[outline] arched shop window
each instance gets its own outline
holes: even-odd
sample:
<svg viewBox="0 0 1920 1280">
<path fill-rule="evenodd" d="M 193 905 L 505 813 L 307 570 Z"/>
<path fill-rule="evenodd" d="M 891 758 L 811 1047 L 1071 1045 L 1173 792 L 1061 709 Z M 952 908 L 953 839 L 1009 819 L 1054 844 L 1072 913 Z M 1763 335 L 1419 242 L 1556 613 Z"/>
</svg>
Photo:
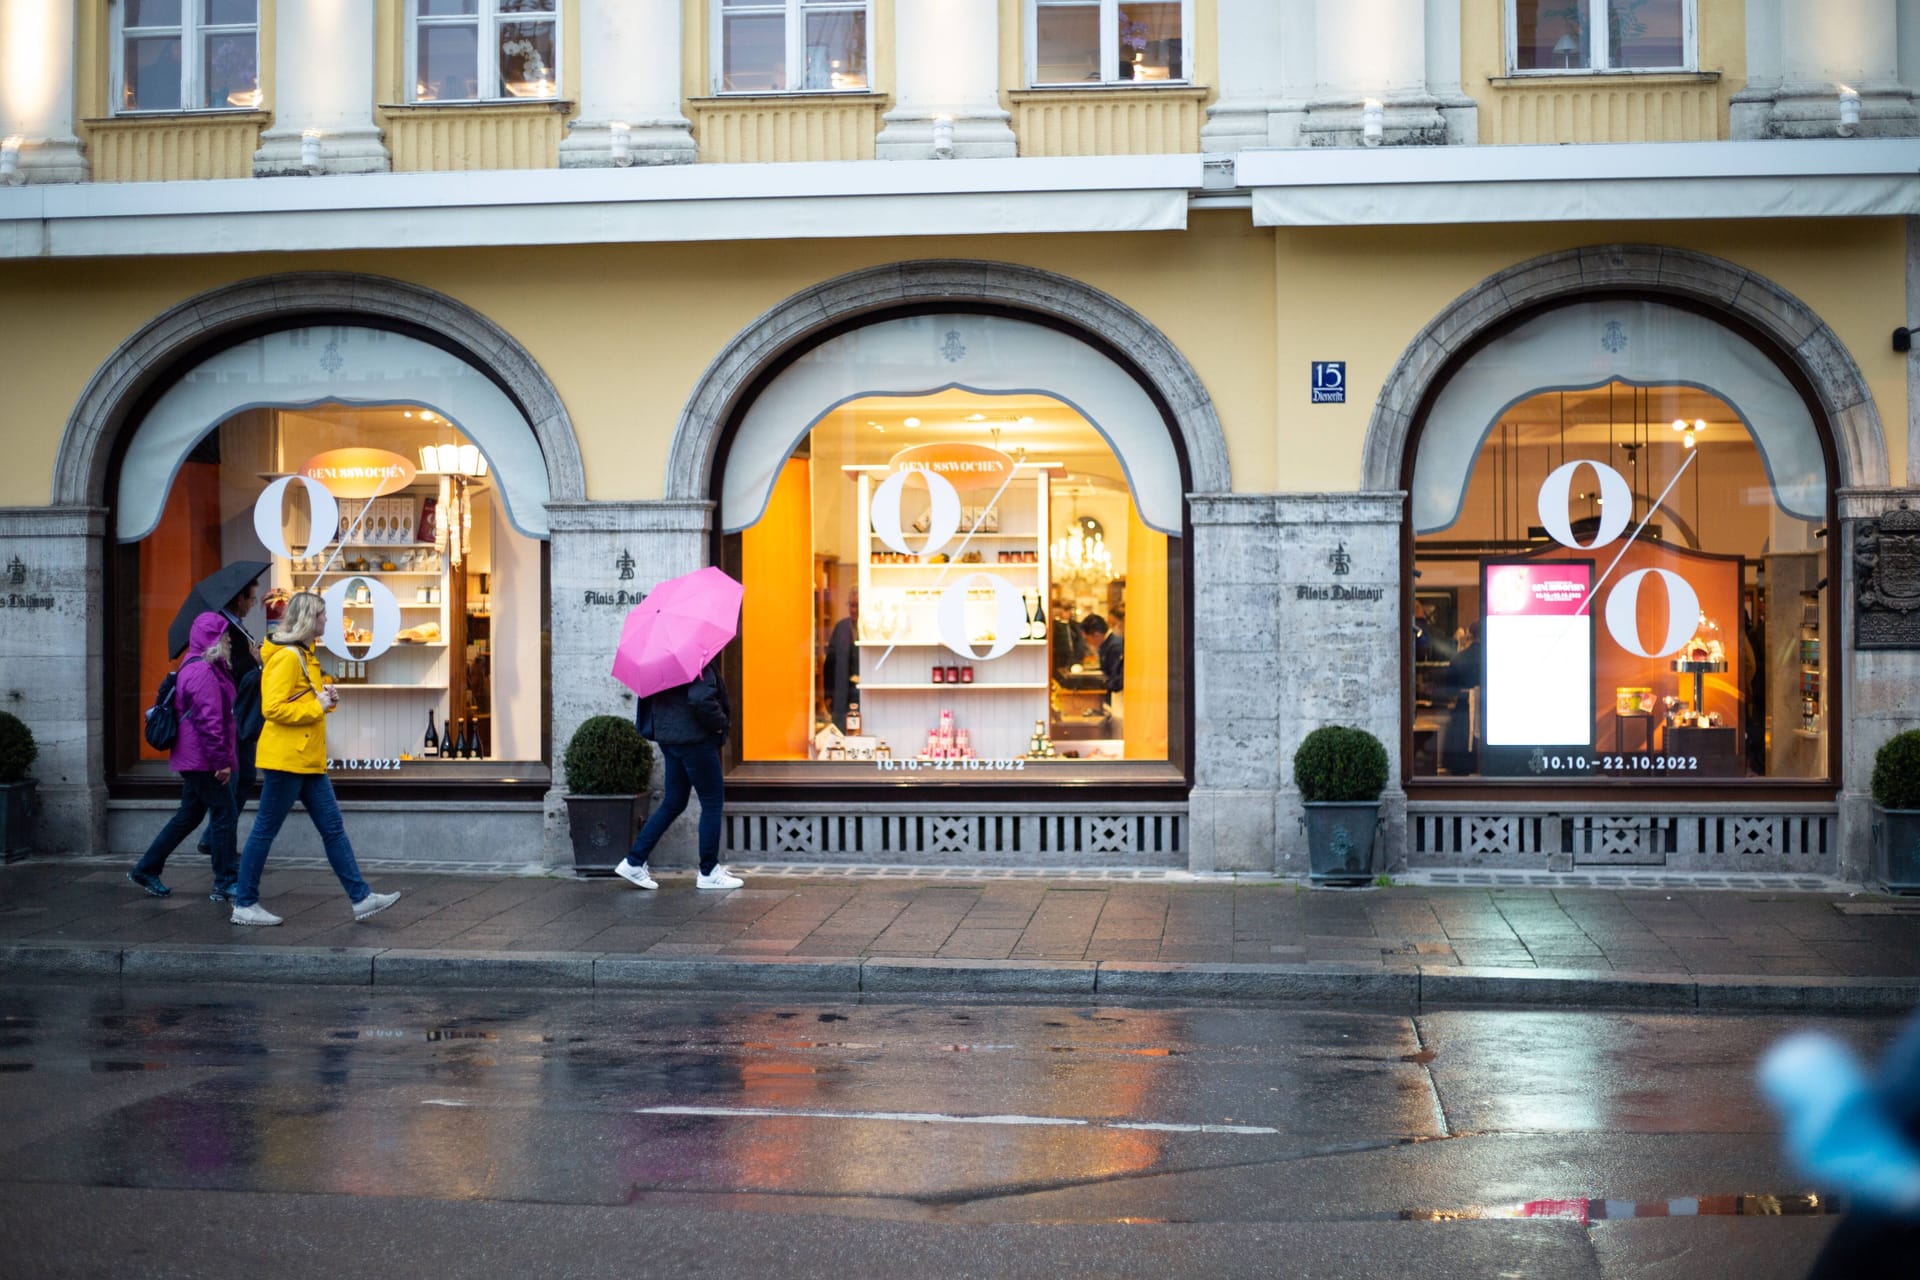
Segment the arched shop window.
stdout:
<svg viewBox="0 0 1920 1280">
<path fill-rule="evenodd" d="M 1185 723 L 1176 689 L 1181 648 L 1181 469 L 1161 413 L 1110 356 L 1050 327 L 999 316 L 948 313 L 884 321 L 831 339 L 788 366 L 759 395 L 732 436 L 723 484 L 722 522 L 747 591 L 743 614 L 740 757 L 748 766 L 796 764 L 816 778 L 1046 783 L 1174 777 Z"/>
<path fill-rule="evenodd" d="M 257 639 L 266 634 L 281 598 L 297 590 L 320 590 L 332 603 L 320 662 L 345 695 L 327 730 L 336 770 L 348 779 L 476 782 L 523 777 L 527 765 L 544 768 L 545 462 L 525 418 L 495 383 L 454 354 L 400 333 L 331 325 L 280 331 L 236 345 L 205 360 L 169 387 L 140 421 L 121 456 L 115 493 L 114 640 L 114 772 L 123 779 L 166 776 L 165 760 L 134 731 L 144 702 L 169 666 L 167 628 L 192 585 L 228 560 L 266 560 L 261 605 L 243 622 Z"/>
<path fill-rule="evenodd" d="M 1772 359 L 1741 335 L 1696 312 L 1645 299 L 1568 304 L 1525 321 L 1469 355 L 1433 399 L 1419 435 L 1410 484 L 1414 556 L 1410 772 L 1417 778 L 1695 781 L 1824 779 L 1831 774 L 1829 472 L 1824 440 L 1806 400 Z"/>
</svg>

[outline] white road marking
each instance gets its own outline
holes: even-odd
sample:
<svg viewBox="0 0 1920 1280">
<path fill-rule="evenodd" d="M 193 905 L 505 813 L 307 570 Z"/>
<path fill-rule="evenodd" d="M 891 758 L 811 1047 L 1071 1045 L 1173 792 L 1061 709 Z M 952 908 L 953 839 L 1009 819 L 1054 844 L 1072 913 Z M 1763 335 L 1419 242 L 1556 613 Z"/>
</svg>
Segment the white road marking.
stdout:
<svg viewBox="0 0 1920 1280">
<path fill-rule="evenodd" d="M 1182 1133 L 1259 1135 L 1277 1135 L 1279 1130 L 1262 1126 L 1215 1124 L 1195 1124 L 1091 1120 L 1083 1118 L 1018 1115 L 994 1115 L 974 1116 L 916 1112 L 847 1112 L 791 1109 L 670 1105 L 636 1108 L 635 1114 L 697 1116 L 720 1118 L 784 1118 L 877 1121 L 926 1124 L 945 1124 L 1032 1127 L 1078 1127 Z"/>
</svg>

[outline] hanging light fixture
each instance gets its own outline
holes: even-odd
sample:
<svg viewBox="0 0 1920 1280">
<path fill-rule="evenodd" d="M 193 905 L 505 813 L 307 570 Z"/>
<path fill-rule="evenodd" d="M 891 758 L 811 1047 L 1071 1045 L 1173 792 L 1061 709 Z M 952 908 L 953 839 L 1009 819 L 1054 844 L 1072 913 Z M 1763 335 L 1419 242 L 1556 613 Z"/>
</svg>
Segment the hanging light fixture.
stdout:
<svg viewBox="0 0 1920 1280">
<path fill-rule="evenodd" d="M 1076 595 L 1095 594 L 1103 590 L 1113 577 L 1113 562 L 1111 553 L 1104 541 L 1104 530 L 1097 520 L 1079 515 L 1076 502 L 1068 533 L 1051 543 L 1049 554 L 1057 576 L 1068 581 Z"/>
<path fill-rule="evenodd" d="M 1684 419 L 1676 418 L 1672 424 L 1672 430 L 1683 433 L 1682 442 L 1685 449 L 1693 449 L 1696 445 L 1696 436 L 1706 430 L 1708 424 L 1702 419 L 1697 418 L 1690 424 Z"/>
</svg>

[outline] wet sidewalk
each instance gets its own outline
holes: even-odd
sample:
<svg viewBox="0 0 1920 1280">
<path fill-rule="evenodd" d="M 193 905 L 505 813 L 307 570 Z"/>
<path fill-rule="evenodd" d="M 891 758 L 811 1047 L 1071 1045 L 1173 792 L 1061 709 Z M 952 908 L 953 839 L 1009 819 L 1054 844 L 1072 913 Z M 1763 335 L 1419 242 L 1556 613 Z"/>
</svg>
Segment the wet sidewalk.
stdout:
<svg viewBox="0 0 1920 1280">
<path fill-rule="evenodd" d="M 1070 990 L 1320 998 L 1515 999 L 1692 1005 L 1742 998 L 1755 1007 L 1903 1007 L 1920 1000 L 1920 903 L 1863 893 L 1815 893 L 1746 886 L 1710 890 L 1403 886 L 1338 891 L 1250 878 L 1169 877 L 1158 881 L 877 876 L 744 872 L 746 888 L 729 893 L 694 890 L 690 873 L 662 873 L 658 892 L 570 876 L 445 874 L 368 869 L 376 888 L 404 892 L 395 908 L 358 925 L 330 872 L 310 865 L 270 866 L 262 902 L 287 921 L 270 929 L 231 926 L 226 906 L 208 901 L 206 866 L 184 856 L 168 872 L 173 897 L 155 900 L 125 881 L 120 862 L 43 859 L 0 868 L 0 972 L 76 972 L 169 978 L 217 977 L 428 984 L 826 986 L 837 989 Z"/>
</svg>

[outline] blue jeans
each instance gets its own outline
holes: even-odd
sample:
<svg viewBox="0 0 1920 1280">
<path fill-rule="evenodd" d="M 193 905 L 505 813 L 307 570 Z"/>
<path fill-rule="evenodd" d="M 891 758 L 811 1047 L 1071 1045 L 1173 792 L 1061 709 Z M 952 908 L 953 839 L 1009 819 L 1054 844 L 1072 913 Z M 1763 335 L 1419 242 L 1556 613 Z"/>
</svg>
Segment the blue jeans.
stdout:
<svg viewBox="0 0 1920 1280">
<path fill-rule="evenodd" d="M 231 773 L 228 786 L 233 798 L 233 805 L 236 823 L 252 793 L 256 779 L 256 753 L 258 738 L 250 740 L 236 739 L 237 766 Z M 199 841 L 198 847 L 202 852 L 211 853 L 211 828 Z M 231 884 L 233 877 L 231 873 L 222 880 L 216 868 L 216 884 Z"/>
<path fill-rule="evenodd" d="M 304 804 L 322 840 L 328 861 L 351 901 L 358 903 L 372 892 L 361 876 L 328 775 L 305 774 L 266 769 L 260 771 L 264 781 L 256 817 L 247 845 L 240 856 L 239 879 L 234 901 L 237 907 L 253 906 L 258 902 L 259 884 L 270 847 L 296 799 Z"/>
<path fill-rule="evenodd" d="M 174 815 L 156 836 L 136 866 L 136 874 L 159 875 L 169 855 L 206 818 L 216 886 L 230 885 L 235 878 L 237 861 L 235 850 L 237 814 L 229 785 L 217 782 L 212 771 L 188 771 L 180 774 L 182 795 Z"/>
<path fill-rule="evenodd" d="M 626 858 L 633 865 L 644 865 L 663 834 L 687 807 L 690 789 L 698 794 L 701 808 L 698 826 L 699 865 L 702 873 L 711 873 L 717 864 L 724 798 L 722 767 L 717 744 L 691 745 L 659 744 L 664 762 L 664 792 L 661 806 L 653 812 L 637 836 Z"/>
</svg>

